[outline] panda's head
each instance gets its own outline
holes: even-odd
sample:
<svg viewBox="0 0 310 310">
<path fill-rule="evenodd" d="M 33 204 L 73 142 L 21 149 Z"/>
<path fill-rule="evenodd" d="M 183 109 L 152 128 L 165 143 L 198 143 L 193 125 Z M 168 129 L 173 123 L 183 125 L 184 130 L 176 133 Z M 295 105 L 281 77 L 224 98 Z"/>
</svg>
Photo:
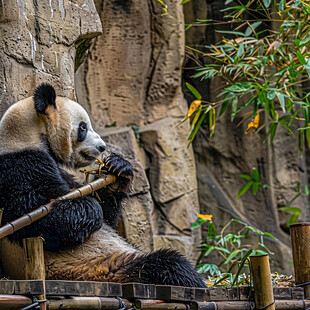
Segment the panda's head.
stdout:
<svg viewBox="0 0 310 310">
<path fill-rule="evenodd" d="M 55 89 L 50 85 L 44 83 L 37 87 L 34 93 L 34 96 L 18 102 L 11 106 L 4 115 L 0 123 L 0 153 L 13 152 L 30 148 L 48 149 L 57 161 L 71 166 L 80 167 L 86 166 L 92 163 L 105 149 L 105 143 L 93 129 L 87 112 L 77 103 L 65 97 L 56 97 Z"/>
</svg>

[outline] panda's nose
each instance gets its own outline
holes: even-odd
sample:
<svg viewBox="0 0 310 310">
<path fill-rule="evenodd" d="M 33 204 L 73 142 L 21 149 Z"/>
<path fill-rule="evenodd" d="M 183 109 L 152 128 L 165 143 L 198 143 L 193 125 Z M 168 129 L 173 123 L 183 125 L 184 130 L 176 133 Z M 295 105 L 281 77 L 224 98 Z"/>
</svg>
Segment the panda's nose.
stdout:
<svg viewBox="0 0 310 310">
<path fill-rule="evenodd" d="M 98 143 L 96 147 L 99 151 L 100 153 L 101 151 L 101 153 L 105 151 L 106 147 L 105 143 L 103 142 L 99 142 L 101 143 Z"/>
</svg>

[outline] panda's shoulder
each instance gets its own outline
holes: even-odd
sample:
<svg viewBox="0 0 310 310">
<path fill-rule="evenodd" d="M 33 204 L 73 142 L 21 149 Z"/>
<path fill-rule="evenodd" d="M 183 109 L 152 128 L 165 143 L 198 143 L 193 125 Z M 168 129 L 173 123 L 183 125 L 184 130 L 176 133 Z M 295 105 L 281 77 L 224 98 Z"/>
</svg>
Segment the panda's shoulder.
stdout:
<svg viewBox="0 0 310 310">
<path fill-rule="evenodd" d="M 56 163 L 50 155 L 45 151 L 38 149 L 26 149 L 24 150 L 15 152 L 11 152 L 0 154 L 0 170 L 2 173 L 6 173 L 10 172 L 16 174 L 26 173 L 30 175 L 34 173 L 37 174 L 45 174 L 47 173 L 58 174 L 58 167 Z"/>
</svg>

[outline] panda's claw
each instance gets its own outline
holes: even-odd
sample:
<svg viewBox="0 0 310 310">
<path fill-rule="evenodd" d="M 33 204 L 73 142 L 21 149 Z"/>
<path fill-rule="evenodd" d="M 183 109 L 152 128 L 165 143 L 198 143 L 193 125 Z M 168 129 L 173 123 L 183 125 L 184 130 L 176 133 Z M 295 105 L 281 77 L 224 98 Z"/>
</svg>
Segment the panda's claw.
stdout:
<svg viewBox="0 0 310 310">
<path fill-rule="evenodd" d="M 133 176 L 133 169 L 131 163 L 119 155 L 114 153 L 111 153 L 105 158 L 104 163 L 106 168 L 108 172 L 115 174 L 118 178 L 127 178 L 131 179 Z"/>
</svg>

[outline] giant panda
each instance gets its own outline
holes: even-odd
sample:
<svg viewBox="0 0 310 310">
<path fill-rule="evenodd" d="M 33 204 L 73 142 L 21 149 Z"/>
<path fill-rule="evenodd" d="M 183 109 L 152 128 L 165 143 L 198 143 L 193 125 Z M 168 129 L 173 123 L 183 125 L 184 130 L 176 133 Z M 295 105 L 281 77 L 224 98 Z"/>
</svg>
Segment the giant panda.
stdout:
<svg viewBox="0 0 310 310">
<path fill-rule="evenodd" d="M 166 249 L 145 253 L 129 244 L 116 233 L 115 228 L 122 209 L 122 202 L 127 196 L 133 177 L 133 168 L 129 162 L 116 154 L 111 153 L 104 159 L 109 172 L 115 174 L 117 186 L 113 185 L 99 191 L 97 195 L 56 202 L 53 210 L 44 218 L 12 234 L 5 242 L 7 250 L 13 244 L 21 249 L 20 243 L 23 238 L 41 236 L 44 241 L 46 279 L 65 280 L 108 281 L 121 283 L 134 282 L 195 287 L 205 287 L 203 281 L 190 262 L 175 250 Z M 56 96 L 55 90 L 51 85 L 44 83 L 36 88 L 33 96 L 20 101 L 12 105 L 3 116 L 0 122 L 0 206 L 3 210 L 2 224 L 9 222 L 71 190 L 82 186 L 69 171 L 92 164 L 105 149 L 105 143 L 93 129 L 88 114 L 78 103 L 64 97 Z M 7 251 L 3 247 L 0 256 L 5 256 Z"/>
</svg>

